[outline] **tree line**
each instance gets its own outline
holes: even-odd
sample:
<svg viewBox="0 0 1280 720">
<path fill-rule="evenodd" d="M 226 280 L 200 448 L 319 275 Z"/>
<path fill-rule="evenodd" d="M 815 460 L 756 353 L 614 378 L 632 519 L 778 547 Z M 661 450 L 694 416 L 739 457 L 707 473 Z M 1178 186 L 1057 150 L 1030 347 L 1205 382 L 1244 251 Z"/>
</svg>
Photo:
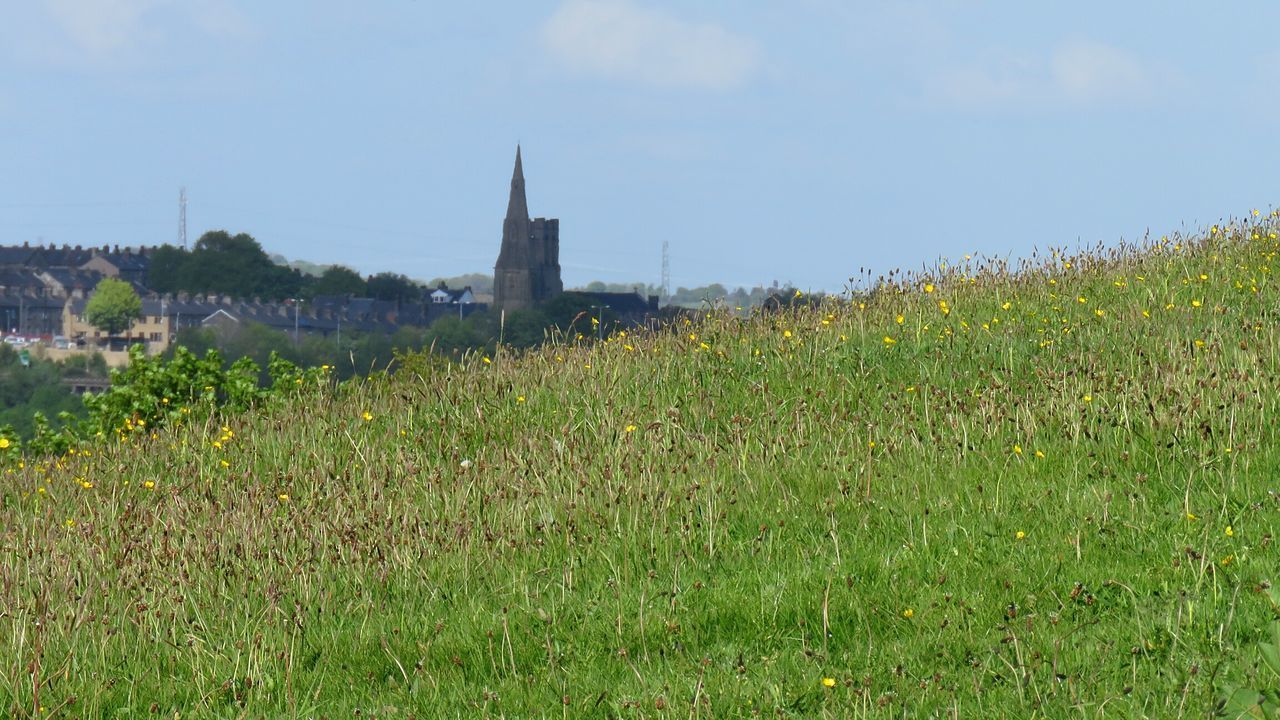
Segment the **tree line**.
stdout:
<svg viewBox="0 0 1280 720">
<path fill-rule="evenodd" d="M 425 287 L 400 273 L 384 272 L 364 277 L 354 270 L 338 265 L 328 266 L 318 275 L 311 275 L 276 262 L 266 253 L 259 242 L 247 233 L 231 234 L 222 230 L 204 233 L 191 250 L 166 244 L 152 251 L 144 284 L 157 293 L 221 294 L 246 299 L 257 298 L 266 301 L 281 301 L 293 298 L 309 299 L 327 295 L 348 295 L 394 301 L 414 301 L 422 299 Z"/>
</svg>

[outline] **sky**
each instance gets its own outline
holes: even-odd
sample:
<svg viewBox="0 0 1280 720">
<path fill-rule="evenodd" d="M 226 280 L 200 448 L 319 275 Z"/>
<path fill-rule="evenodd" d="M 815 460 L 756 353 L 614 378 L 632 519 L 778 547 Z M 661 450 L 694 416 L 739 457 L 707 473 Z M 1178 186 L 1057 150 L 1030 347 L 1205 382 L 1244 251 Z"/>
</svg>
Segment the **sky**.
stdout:
<svg viewBox="0 0 1280 720">
<path fill-rule="evenodd" d="M 1190 230 L 1273 204 L 1280 172 L 1274 153 L 1280 108 L 1280 51 L 1274 43 L 1280 3 L 1172 1 L 1042 3 L 965 1 L 757 0 L 567 0 L 455 3 L 396 0 L 0 0 L 0 243 L 143 246 L 178 242 L 178 189 L 186 187 L 189 242 L 214 229 L 251 233 L 271 254 L 424 278 L 491 271 L 498 252 L 516 144 L 521 144 L 531 214 L 561 219 L 561 262 L 567 287 L 591 281 L 658 283 L 664 242 L 669 243 L 671 286 L 789 284 L 812 290 L 841 291 L 863 270 L 916 269 L 967 254 L 1018 258 L 1052 247 L 1072 248 Z"/>
</svg>

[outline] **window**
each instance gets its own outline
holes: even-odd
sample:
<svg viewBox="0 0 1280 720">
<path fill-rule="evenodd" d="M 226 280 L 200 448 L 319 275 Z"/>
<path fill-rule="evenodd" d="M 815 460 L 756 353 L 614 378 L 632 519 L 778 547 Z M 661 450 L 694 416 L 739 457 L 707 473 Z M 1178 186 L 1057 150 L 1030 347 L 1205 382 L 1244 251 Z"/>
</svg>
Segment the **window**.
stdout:
<svg viewBox="0 0 1280 720">
<path fill-rule="evenodd" d="M 158 332 L 154 332 L 150 334 L 149 340 L 153 342 L 158 342 L 162 340 L 162 334 Z"/>
</svg>

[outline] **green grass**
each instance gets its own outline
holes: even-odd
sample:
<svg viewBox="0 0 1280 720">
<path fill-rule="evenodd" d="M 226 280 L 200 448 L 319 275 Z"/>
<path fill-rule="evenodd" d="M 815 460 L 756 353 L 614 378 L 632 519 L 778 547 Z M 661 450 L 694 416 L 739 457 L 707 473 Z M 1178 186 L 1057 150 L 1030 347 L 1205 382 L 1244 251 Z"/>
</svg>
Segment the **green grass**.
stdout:
<svg viewBox="0 0 1280 720">
<path fill-rule="evenodd" d="M 716 312 L 671 330 L 444 365 L 413 361 L 394 378 L 312 387 L 252 414 L 139 432 L 64 458 L 12 467 L 0 481 L 0 708 L 17 717 L 1206 717 L 1225 682 L 1252 682 L 1259 670 L 1254 646 L 1276 610 L 1267 591 L 1280 564 L 1273 539 L 1280 519 L 1280 344 L 1273 216 L 1146 248 L 1044 258 L 1017 268 L 973 262 L 891 282 L 854 305 L 826 304 L 741 320 Z"/>
</svg>

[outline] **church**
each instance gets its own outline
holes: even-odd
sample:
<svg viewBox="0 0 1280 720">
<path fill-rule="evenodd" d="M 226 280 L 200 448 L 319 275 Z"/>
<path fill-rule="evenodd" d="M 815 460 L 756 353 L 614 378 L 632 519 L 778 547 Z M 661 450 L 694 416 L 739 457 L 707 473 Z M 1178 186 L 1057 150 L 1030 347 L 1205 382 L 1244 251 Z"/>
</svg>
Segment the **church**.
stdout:
<svg viewBox="0 0 1280 720">
<path fill-rule="evenodd" d="M 500 310 L 509 311 L 532 308 L 560 294 L 563 290 L 559 257 L 559 219 L 530 218 L 527 206 L 520 149 L 517 145 L 507 213 L 504 221 L 501 248 L 494 270 L 494 307 Z"/>
</svg>

